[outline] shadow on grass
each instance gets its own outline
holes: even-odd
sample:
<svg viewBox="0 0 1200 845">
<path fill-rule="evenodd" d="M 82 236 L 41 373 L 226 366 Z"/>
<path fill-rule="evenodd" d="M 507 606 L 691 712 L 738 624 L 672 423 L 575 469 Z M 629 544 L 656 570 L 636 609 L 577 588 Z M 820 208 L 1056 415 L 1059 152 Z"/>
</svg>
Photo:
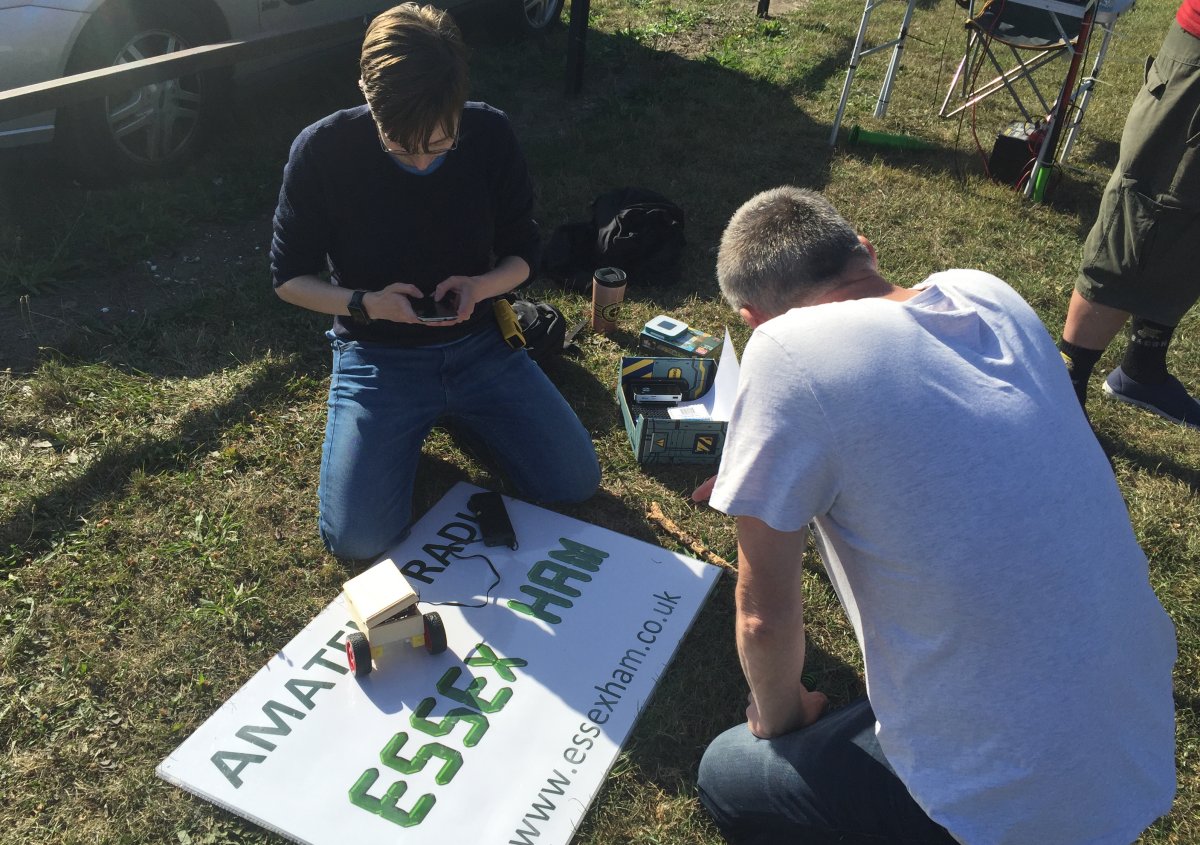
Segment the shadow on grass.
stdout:
<svg viewBox="0 0 1200 845">
<path fill-rule="evenodd" d="M 667 794 L 694 796 L 698 764 L 706 746 L 723 731 L 745 722 L 748 688 L 740 669 L 734 638 L 734 590 L 736 579 L 727 574 L 720 579 L 676 655 L 667 676 L 663 680 L 626 746 L 626 751 L 643 776 Z M 864 695 L 866 690 L 856 669 L 810 641 L 806 647 L 804 672 L 813 689 L 828 694 L 831 708 L 839 707 Z M 688 719 L 679 719 L 680 712 L 689 714 Z"/>
<path fill-rule="evenodd" d="M 1200 698 L 1192 697 L 1186 697 L 1176 693 L 1174 698 L 1176 710 L 1182 712 L 1186 711 L 1192 718 L 1200 717 Z"/>
<path fill-rule="evenodd" d="M 97 502 L 116 499 L 127 493 L 135 471 L 148 475 L 182 470 L 194 464 L 196 454 L 218 448 L 222 431 L 250 420 L 254 411 L 279 400 L 285 395 L 288 382 L 305 370 L 297 358 L 265 365 L 254 380 L 225 402 L 185 414 L 179 422 L 176 435 L 169 438 L 146 437 L 132 445 L 107 452 L 81 475 L 42 495 L 13 508 L 14 515 L 0 525 L 0 547 L 20 548 L 26 561 L 38 555 L 52 544 L 55 538 L 75 528 L 77 517 L 87 513 Z"/>
<path fill-rule="evenodd" d="M 562 92 L 567 33 L 561 30 L 543 39 L 475 50 L 473 96 L 507 109 L 523 142 L 540 197 L 546 237 L 557 223 L 580 218 L 596 195 L 620 185 L 641 185 L 660 190 L 688 212 L 688 246 L 681 277 L 705 280 L 695 285 L 630 292 L 664 298 L 668 308 L 688 295 L 716 295 L 712 250 L 729 216 L 751 193 L 786 182 L 819 189 L 827 182 L 830 151 L 822 139 L 827 130 L 796 105 L 794 91 L 704 58 L 688 59 L 649 48 L 631 36 L 590 32 L 584 95 L 567 99 Z M 0 203 L 0 248 L 16 259 L 16 277 L 0 284 L 6 296 L 22 286 L 34 286 L 40 296 L 69 293 L 72 281 L 113 272 L 166 251 L 180 251 L 206 227 L 242 223 L 271 214 L 288 148 L 299 129 L 334 110 L 359 104 L 354 50 L 328 54 L 289 75 L 265 75 L 239 87 L 239 101 L 206 156 L 182 174 L 169 180 L 131 184 L 104 191 L 89 191 L 63 177 L 50 157 L 39 166 L 9 169 Z M 154 326 L 133 325 L 121 328 L 85 326 L 66 352 L 78 360 L 105 360 L 145 341 Z M 800 79 L 801 88 L 816 88 L 843 63 L 841 50 L 818 61 Z M 226 365 L 228 361 L 199 354 L 181 354 L 191 375 Z M 219 269 L 199 278 L 197 287 L 220 287 Z M 151 284 L 147 273 L 124 281 L 125 285 Z M 271 298 L 264 272 L 258 299 Z M 155 362 L 139 354 L 151 374 L 161 374 Z M 168 363 L 161 373 L 185 369 Z M 263 303 L 249 305 L 252 316 Z"/>
<path fill-rule="evenodd" d="M 1122 458 L 1151 474 L 1171 476 L 1189 488 L 1193 495 L 1200 494 L 1200 471 L 1180 463 L 1173 455 L 1151 449 L 1144 443 L 1135 443 L 1117 439 L 1102 433 L 1096 433 L 1102 448 L 1110 458 Z"/>
<path fill-rule="evenodd" d="M 544 369 L 576 413 L 593 438 L 597 438 L 623 426 L 615 394 L 616 371 L 612 375 L 614 384 L 603 381 L 589 370 L 583 363 L 568 354 L 545 362 Z"/>
<path fill-rule="evenodd" d="M 985 161 L 989 160 L 994 136 L 980 136 L 982 151 L 975 149 L 970 133 L 966 133 L 966 147 L 960 145 L 961 138 L 957 139 L 953 146 L 915 137 L 916 142 L 932 145 L 925 149 L 907 149 L 901 146 L 906 136 L 882 132 L 891 139 L 850 144 L 848 137 L 852 122 L 843 123 L 837 145 L 846 156 L 865 161 L 879 161 L 892 168 L 953 175 L 959 183 L 965 183 L 968 173 L 985 177 Z M 1115 162 L 1103 163 L 1103 173 L 1086 172 L 1074 167 L 1069 159 L 1066 165 L 1053 168 L 1048 177 L 1044 204 L 1057 212 L 1077 218 L 1080 239 L 1085 238 L 1097 214 L 1105 181 Z M 1025 170 L 1016 182 L 992 179 L 1015 193 L 1025 190 Z M 1034 200 L 1022 200 L 1033 205 Z"/>
</svg>

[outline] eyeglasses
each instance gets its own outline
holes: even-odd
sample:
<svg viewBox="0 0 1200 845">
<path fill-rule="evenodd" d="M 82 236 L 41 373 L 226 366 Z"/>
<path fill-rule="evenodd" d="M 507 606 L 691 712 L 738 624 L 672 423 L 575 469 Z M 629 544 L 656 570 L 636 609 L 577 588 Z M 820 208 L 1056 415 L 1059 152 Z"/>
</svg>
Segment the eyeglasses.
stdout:
<svg viewBox="0 0 1200 845">
<path fill-rule="evenodd" d="M 394 158 L 409 158 L 420 155 L 439 156 L 457 149 L 459 142 L 459 131 L 456 127 L 454 135 L 449 144 L 436 148 L 413 152 L 388 146 L 388 140 L 381 128 L 377 126 L 378 135 L 382 150 Z"/>
</svg>

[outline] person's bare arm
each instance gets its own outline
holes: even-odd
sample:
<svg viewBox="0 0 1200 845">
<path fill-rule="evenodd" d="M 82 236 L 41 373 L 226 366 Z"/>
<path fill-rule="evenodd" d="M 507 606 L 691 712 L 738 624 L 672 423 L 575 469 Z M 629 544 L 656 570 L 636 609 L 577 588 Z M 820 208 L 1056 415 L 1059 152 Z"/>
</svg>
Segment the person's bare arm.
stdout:
<svg viewBox="0 0 1200 845">
<path fill-rule="evenodd" d="M 348 304 L 355 289 L 336 286 L 314 275 L 304 275 L 292 278 L 275 288 L 277 295 L 286 302 L 320 313 L 344 316 L 349 315 Z M 414 286 L 402 283 L 394 283 L 380 290 L 366 293 L 362 304 L 371 320 L 383 319 L 403 323 L 417 323 L 417 318 L 411 306 L 410 298 L 422 298 L 422 293 Z"/>
<path fill-rule="evenodd" d="M 494 268 L 487 272 L 478 276 L 451 276 L 441 282 L 435 289 L 433 295 L 436 300 L 440 301 L 449 294 L 457 297 L 459 321 L 470 317 L 477 303 L 486 299 L 508 293 L 527 279 L 531 271 L 525 260 L 518 256 L 507 256 L 500 259 Z"/>
<path fill-rule="evenodd" d="M 500 260 L 493 269 L 478 276 L 452 276 L 440 283 L 432 295 L 434 299 L 440 301 L 447 296 L 457 297 L 458 319 L 431 324 L 435 326 L 453 325 L 469 318 L 478 302 L 510 291 L 526 279 L 530 272 L 528 264 L 521 257 L 509 256 Z M 304 275 L 292 278 L 275 288 L 277 295 L 286 302 L 320 313 L 344 316 L 349 315 L 348 304 L 355 290 L 334 285 L 314 275 Z M 413 285 L 398 282 L 365 294 L 363 305 L 370 319 L 407 323 L 419 323 L 410 301 L 424 297 L 421 291 Z"/>
<path fill-rule="evenodd" d="M 769 738 L 801 728 L 817 720 L 827 705 L 825 694 L 807 691 L 801 680 L 805 657 L 805 641 L 802 584 L 802 561 L 807 528 L 792 532 L 780 532 L 754 517 L 738 516 L 737 520 L 739 569 L 736 591 L 736 635 L 739 657 L 751 691 L 747 715 L 750 730 L 758 737 Z"/>
</svg>

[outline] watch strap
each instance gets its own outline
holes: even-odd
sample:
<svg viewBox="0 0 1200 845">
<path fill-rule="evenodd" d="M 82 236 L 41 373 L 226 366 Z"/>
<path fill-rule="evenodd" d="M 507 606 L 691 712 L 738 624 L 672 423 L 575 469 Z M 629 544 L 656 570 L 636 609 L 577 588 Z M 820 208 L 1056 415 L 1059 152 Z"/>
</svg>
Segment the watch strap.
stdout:
<svg viewBox="0 0 1200 845">
<path fill-rule="evenodd" d="M 362 290 L 355 290 L 352 294 L 347 307 L 351 318 L 357 323 L 368 324 L 371 320 L 364 306 L 363 301 L 366 292 Z"/>
</svg>

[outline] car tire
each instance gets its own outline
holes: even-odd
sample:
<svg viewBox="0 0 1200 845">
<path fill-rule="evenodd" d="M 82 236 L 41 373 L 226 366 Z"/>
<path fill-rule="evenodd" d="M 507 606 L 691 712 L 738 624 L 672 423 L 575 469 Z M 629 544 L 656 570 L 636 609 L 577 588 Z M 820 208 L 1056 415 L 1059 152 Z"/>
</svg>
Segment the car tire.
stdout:
<svg viewBox="0 0 1200 845">
<path fill-rule="evenodd" d="M 61 110 L 56 131 L 64 152 L 85 182 L 110 183 L 124 176 L 153 177 L 174 172 L 200 149 L 210 132 L 228 88 L 229 68 L 184 76 Z M 221 40 L 196 14 L 182 5 L 132 0 L 111 0 L 89 19 L 68 62 L 67 75 L 164 54 Z"/>
<path fill-rule="evenodd" d="M 348 635 L 345 642 L 348 664 L 353 675 L 360 678 L 369 675 L 372 670 L 372 657 L 368 638 L 360 632 L 353 632 Z"/>
<path fill-rule="evenodd" d="M 448 644 L 444 626 L 439 613 L 433 612 L 423 615 L 424 629 L 424 642 L 427 652 L 431 655 L 436 655 L 445 652 Z"/>
<path fill-rule="evenodd" d="M 511 29 L 514 35 L 523 37 L 547 32 L 559 24 L 565 0 L 506 0 Z"/>
</svg>

